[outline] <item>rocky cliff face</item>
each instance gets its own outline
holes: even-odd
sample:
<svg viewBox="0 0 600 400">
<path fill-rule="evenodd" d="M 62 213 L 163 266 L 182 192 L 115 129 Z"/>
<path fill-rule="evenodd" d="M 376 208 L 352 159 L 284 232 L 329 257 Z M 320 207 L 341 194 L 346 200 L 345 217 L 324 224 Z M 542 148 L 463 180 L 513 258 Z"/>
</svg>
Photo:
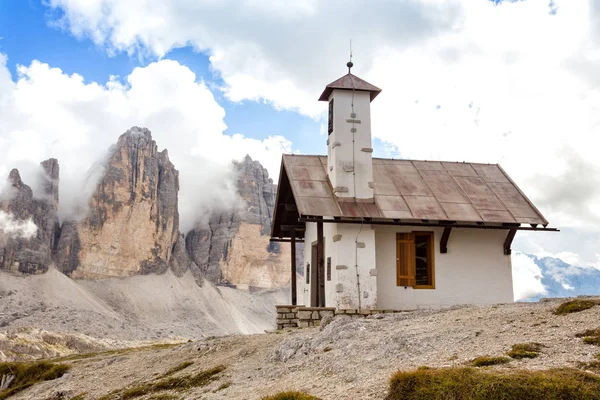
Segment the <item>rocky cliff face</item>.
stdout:
<svg viewBox="0 0 600 400">
<path fill-rule="evenodd" d="M 234 210 L 215 215 L 210 220 L 207 227 L 199 227 L 186 234 L 186 249 L 192 260 L 210 281 L 262 287 L 275 287 L 287 284 L 290 279 L 289 264 L 290 257 L 289 246 L 280 247 L 279 244 L 269 243 L 269 237 L 276 192 L 276 186 L 269 177 L 266 169 L 258 162 L 247 156 L 244 160 L 234 164 L 238 174 L 238 192 L 245 205 L 241 210 Z"/>
<path fill-rule="evenodd" d="M 94 278 L 166 272 L 174 247 L 179 237 L 179 219 L 177 203 L 177 194 L 179 189 L 178 172 L 169 160 L 167 151 L 159 152 L 148 130 L 135 127 L 120 136 L 106 167 L 106 171 L 90 201 L 89 216 L 80 223 L 64 222 L 56 254 L 58 269 L 75 278 Z"/>
<path fill-rule="evenodd" d="M 52 262 L 62 272 L 74 278 L 90 279 L 165 272 L 169 267 L 176 276 L 183 276 L 189 269 L 199 282 L 203 276 L 214 282 L 270 288 L 284 286 L 290 281 L 290 247 L 269 243 L 269 236 L 276 193 L 276 187 L 261 164 L 248 156 L 234 165 L 238 173 L 238 193 L 244 204 L 242 208 L 213 215 L 207 226 L 195 228 L 185 236 L 179 232 L 178 196 L 179 184 L 178 172 L 169 160 L 167 150 L 159 152 L 149 130 L 135 127 L 122 135 L 111 151 L 105 166 L 105 172 L 89 202 L 87 217 L 81 221 L 65 220 L 60 228 L 57 217 L 58 199 L 58 161 L 49 160 L 42 163 L 43 176 L 39 199 L 35 198 L 31 188 L 23 183 L 17 170 L 12 171 L 10 176 L 11 194 L 10 199 L 0 203 L 0 209 L 21 221 L 30 219 L 40 228 L 33 239 L 0 238 L 0 268 L 29 273 L 45 272 Z"/>
<path fill-rule="evenodd" d="M 59 232 L 59 223 L 57 215 L 58 201 L 59 166 L 57 159 L 50 159 L 41 163 L 40 179 L 41 185 L 40 193 L 35 198 L 32 189 L 22 181 L 19 171 L 15 169 L 10 172 L 8 179 L 9 189 L 4 198 L 0 202 L 0 210 L 20 222 L 27 221 L 33 222 L 37 228 L 34 235 L 30 237 L 24 237 L 20 235 L 9 235 L 0 229 L 0 269 L 33 274 L 46 272 L 52 261 L 52 253 L 57 241 Z"/>
</svg>

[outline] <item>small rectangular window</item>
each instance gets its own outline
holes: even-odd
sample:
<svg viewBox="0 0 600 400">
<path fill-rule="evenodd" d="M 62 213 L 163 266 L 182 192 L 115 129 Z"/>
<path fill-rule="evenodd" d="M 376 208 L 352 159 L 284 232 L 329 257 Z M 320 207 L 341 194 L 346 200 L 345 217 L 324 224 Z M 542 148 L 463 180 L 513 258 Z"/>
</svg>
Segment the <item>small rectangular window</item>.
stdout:
<svg viewBox="0 0 600 400">
<path fill-rule="evenodd" d="M 433 232 L 414 232 L 410 233 L 397 233 L 397 286 L 408 286 L 420 289 L 431 289 L 435 288 L 434 258 L 434 236 Z"/>
<path fill-rule="evenodd" d="M 331 281 L 331 257 L 328 257 L 327 260 L 327 281 Z"/>
<path fill-rule="evenodd" d="M 309 284 L 310 282 L 310 263 L 307 263 L 306 265 L 305 276 L 306 280 L 306 284 Z"/>
</svg>

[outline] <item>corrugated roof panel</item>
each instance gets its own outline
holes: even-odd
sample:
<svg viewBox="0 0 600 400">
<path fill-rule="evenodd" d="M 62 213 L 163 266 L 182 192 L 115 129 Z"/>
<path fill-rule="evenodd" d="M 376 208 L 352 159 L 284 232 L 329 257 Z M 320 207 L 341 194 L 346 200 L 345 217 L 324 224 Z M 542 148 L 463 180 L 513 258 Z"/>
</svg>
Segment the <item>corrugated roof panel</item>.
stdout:
<svg viewBox="0 0 600 400">
<path fill-rule="evenodd" d="M 483 210 L 478 210 L 480 214 L 485 222 L 509 223 L 513 223 L 517 222 L 508 211 Z"/>
<path fill-rule="evenodd" d="M 432 170 L 422 170 L 421 175 L 435 196 L 440 202 L 451 203 L 469 203 L 468 199 L 463 194 L 462 190 L 450 175 L 446 171 Z"/>
<path fill-rule="evenodd" d="M 374 185 L 374 195 L 391 195 L 400 196 L 399 191 L 386 168 L 385 165 L 373 165 Z"/>
<path fill-rule="evenodd" d="M 441 205 L 450 220 L 457 221 L 481 221 L 482 219 L 477 211 L 473 207 L 471 204 L 449 203 L 441 203 Z"/>
<path fill-rule="evenodd" d="M 418 170 L 423 171 L 428 171 L 432 170 L 437 171 L 444 171 L 444 169 L 441 162 L 431 161 L 412 161 L 412 163 Z"/>
<path fill-rule="evenodd" d="M 328 198 L 332 196 L 331 190 L 327 182 L 312 180 L 296 180 L 293 184 L 298 191 L 303 194 L 299 197 L 323 197 Z"/>
<path fill-rule="evenodd" d="M 306 180 L 327 181 L 327 176 L 320 162 L 318 166 L 293 165 L 288 167 L 287 168 L 290 179 L 295 180 Z"/>
<path fill-rule="evenodd" d="M 489 183 L 494 182 L 504 182 L 508 183 L 509 181 L 505 175 L 496 164 L 472 164 L 473 167 L 477 172 L 485 181 Z"/>
<path fill-rule="evenodd" d="M 477 173 L 470 164 L 466 163 L 441 162 L 446 170 L 451 175 L 455 177 L 460 176 L 477 176 Z"/>
<path fill-rule="evenodd" d="M 411 211 L 415 219 L 440 220 L 447 220 L 448 218 L 444 211 L 443 211 L 435 197 L 423 196 L 403 196 Z"/>
<path fill-rule="evenodd" d="M 533 218 L 538 216 L 537 212 L 532 208 L 528 201 L 524 199 L 517 189 L 510 183 L 490 183 L 489 185 L 492 190 L 506 206 L 515 217 L 529 217 Z"/>
<path fill-rule="evenodd" d="M 327 216 L 331 217 L 336 216 L 343 216 L 340 211 L 337 203 L 332 196 L 328 198 L 312 197 L 302 197 L 296 198 L 296 202 L 300 215 L 321 216 Z"/>
<path fill-rule="evenodd" d="M 506 209 L 495 196 L 493 192 L 488 187 L 481 177 L 456 177 L 455 179 L 467 196 L 477 211 L 478 210 L 491 210 L 506 211 Z"/>
<path fill-rule="evenodd" d="M 432 194 L 428 187 L 415 167 L 409 163 L 399 163 L 395 165 L 386 165 L 386 171 L 391 178 L 401 195 L 420 196 L 431 196 Z"/>
<path fill-rule="evenodd" d="M 349 217 L 357 217 L 374 218 L 378 218 L 383 217 L 376 205 L 372 203 L 352 202 L 340 202 L 338 203 L 343 215 Z"/>
<path fill-rule="evenodd" d="M 384 218 L 393 219 L 414 219 L 414 217 L 411 212 L 412 211 L 406 210 L 408 211 L 399 211 L 383 210 L 381 211 L 382 213 Z"/>
<path fill-rule="evenodd" d="M 297 155 L 289 155 L 284 157 L 284 164 L 287 166 L 301 165 L 310 166 L 320 166 L 321 164 L 318 157 L 313 156 Z"/>
<path fill-rule="evenodd" d="M 375 201 L 381 211 L 410 211 L 408 206 L 405 201 L 401 196 L 395 196 L 375 195 Z"/>
</svg>

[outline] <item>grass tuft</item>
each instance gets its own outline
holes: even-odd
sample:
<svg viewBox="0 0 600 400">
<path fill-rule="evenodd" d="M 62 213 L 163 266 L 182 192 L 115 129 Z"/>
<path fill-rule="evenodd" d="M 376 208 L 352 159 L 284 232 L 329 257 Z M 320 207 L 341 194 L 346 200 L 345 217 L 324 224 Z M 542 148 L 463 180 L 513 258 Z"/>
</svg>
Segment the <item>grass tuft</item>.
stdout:
<svg viewBox="0 0 600 400">
<path fill-rule="evenodd" d="M 194 362 L 190 361 L 185 361 L 172 368 L 166 372 L 163 376 L 163 377 L 167 377 L 185 369 L 194 364 Z"/>
<path fill-rule="evenodd" d="M 479 357 L 473 360 L 472 362 L 473 366 L 478 367 L 480 367 L 498 365 L 504 364 L 510 362 L 510 358 L 504 357 L 492 357 L 482 356 L 484 357 Z"/>
<path fill-rule="evenodd" d="M 583 338 L 583 342 L 587 344 L 596 345 L 600 346 L 600 329 L 590 329 L 583 332 L 577 333 L 575 336 L 579 338 Z"/>
<path fill-rule="evenodd" d="M 300 392 L 292 391 L 288 391 L 290 392 L 285 392 L 279 393 L 273 396 L 263 397 L 262 400 L 320 400 L 319 398 Z"/>
<path fill-rule="evenodd" d="M 524 343 L 522 344 L 517 344 L 513 345 L 511 350 L 505 354 L 509 355 L 508 356 L 514 359 L 533 358 L 538 357 L 541 350 L 544 346 L 539 343 Z"/>
<path fill-rule="evenodd" d="M 4 375 L 13 375 L 14 379 L 7 389 L 0 391 L 0 400 L 3 400 L 40 382 L 56 379 L 64 375 L 71 367 L 65 364 L 57 364 L 44 361 L 45 362 L 24 363 L 26 362 L 4 363 L 0 363 L 0 378 Z"/>
<path fill-rule="evenodd" d="M 222 390 L 226 389 L 231 386 L 232 383 L 230 382 L 223 382 L 218 388 L 213 391 L 213 393 L 216 393 Z"/>
<path fill-rule="evenodd" d="M 390 380 L 390 389 L 386 400 L 442 400 L 446 399 L 469 400 L 486 400 L 491 399 L 514 400 L 600 400 L 600 377 L 574 369 L 555 369 L 543 371 L 530 371 L 518 370 L 514 371 L 482 370 L 470 368 L 446 368 L 403 372 L 395 373 Z"/>
<path fill-rule="evenodd" d="M 598 303 L 588 300 L 572 300 L 562 303 L 554 312 L 555 315 L 563 315 L 571 313 L 583 311 L 592 307 Z"/>
<path fill-rule="evenodd" d="M 144 396 L 150 394 L 168 390 L 177 391 L 184 391 L 192 388 L 205 386 L 217 379 L 216 376 L 226 369 L 221 365 L 205 371 L 202 371 L 196 374 L 191 374 L 178 377 L 164 377 L 156 381 L 143 383 L 137 386 L 127 388 L 120 390 L 114 391 L 102 397 L 98 400 L 126 400 Z"/>
</svg>

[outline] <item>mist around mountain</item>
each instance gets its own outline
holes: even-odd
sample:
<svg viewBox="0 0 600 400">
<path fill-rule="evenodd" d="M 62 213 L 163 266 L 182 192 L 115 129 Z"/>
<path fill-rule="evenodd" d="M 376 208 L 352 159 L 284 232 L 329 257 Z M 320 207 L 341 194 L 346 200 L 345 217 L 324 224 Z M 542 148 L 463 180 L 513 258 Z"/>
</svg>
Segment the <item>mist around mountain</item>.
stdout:
<svg viewBox="0 0 600 400">
<path fill-rule="evenodd" d="M 587 295 L 600 295 L 600 269 L 593 267 L 585 267 L 569 264 L 559 258 L 549 257 L 539 257 L 532 255 L 520 253 L 516 257 L 528 257 L 531 261 L 530 270 L 533 274 L 534 283 L 531 288 L 536 294 L 517 300 L 526 302 L 538 301 L 542 298 L 573 297 Z M 514 279 L 519 279 L 517 271 L 513 270 L 514 274 L 516 275 Z M 519 282 L 515 282 L 516 287 Z"/>
</svg>

